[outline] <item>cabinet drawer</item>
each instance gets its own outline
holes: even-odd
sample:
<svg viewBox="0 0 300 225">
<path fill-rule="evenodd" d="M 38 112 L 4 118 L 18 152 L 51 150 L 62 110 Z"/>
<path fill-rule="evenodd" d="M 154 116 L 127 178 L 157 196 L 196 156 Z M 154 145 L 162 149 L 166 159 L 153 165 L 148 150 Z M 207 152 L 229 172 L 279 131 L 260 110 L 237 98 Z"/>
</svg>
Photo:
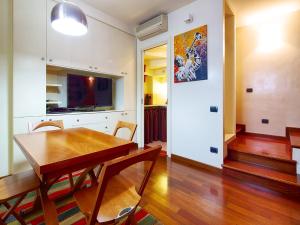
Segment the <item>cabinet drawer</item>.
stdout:
<svg viewBox="0 0 300 225">
<path fill-rule="evenodd" d="M 108 134 L 111 134 L 110 127 L 109 129 L 109 124 L 105 122 L 99 123 L 95 122 L 97 123 L 89 123 L 78 125 L 80 124 L 75 124 L 71 127 L 75 128 L 82 127 L 90 129 L 101 132 Z"/>
<path fill-rule="evenodd" d="M 80 125 L 96 123 L 103 123 L 109 121 L 110 117 L 111 116 L 107 113 L 101 113 L 97 114 L 89 114 L 73 115 L 69 118 L 72 120 L 72 124 L 75 125 Z"/>
</svg>

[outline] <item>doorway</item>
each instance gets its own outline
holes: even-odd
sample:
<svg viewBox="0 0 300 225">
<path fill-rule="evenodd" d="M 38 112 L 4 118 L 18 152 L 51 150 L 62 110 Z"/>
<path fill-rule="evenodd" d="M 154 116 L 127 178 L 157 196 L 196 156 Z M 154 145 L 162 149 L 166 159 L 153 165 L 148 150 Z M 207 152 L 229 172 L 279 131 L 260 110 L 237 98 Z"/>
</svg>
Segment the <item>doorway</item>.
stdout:
<svg viewBox="0 0 300 225">
<path fill-rule="evenodd" d="M 167 55 L 167 44 L 163 44 L 149 49 L 144 50 L 144 80 L 143 84 L 144 100 L 144 146 L 154 146 L 158 144 L 162 146 L 162 154 L 165 155 L 167 154 L 167 118 L 168 90 Z"/>
</svg>

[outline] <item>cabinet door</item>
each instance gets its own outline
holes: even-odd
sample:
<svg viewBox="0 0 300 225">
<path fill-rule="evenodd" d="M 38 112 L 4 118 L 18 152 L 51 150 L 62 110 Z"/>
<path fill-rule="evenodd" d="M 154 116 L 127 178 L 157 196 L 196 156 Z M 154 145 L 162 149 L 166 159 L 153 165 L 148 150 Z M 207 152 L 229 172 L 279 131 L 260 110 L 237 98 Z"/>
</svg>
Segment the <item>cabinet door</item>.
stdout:
<svg viewBox="0 0 300 225">
<path fill-rule="evenodd" d="M 136 41 L 135 37 L 132 36 L 121 31 L 118 37 L 116 48 L 122 49 L 117 57 L 116 55 L 117 63 L 119 68 L 119 72 L 121 75 L 130 76 L 135 76 L 136 48 Z"/>
<path fill-rule="evenodd" d="M 118 52 L 119 54 L 114 56 L 115 62 L 117 66 L 115 67 L 119 70 L 116 72 L 124 77 L 124 91 L 124 110 L 136 110 L 136 54 L 136 43 L 135 38 L 123 32 L 118 32 L 120 33 L 116 41 L 115 47 L 122 50 Z"/>
<path fill-rule="evenodd" d="M 46 18 L 47 22 L 47 64 L 57 66 L 72 68 L 71 57 L 71 50 L 72 52 L 70 37 L 54 30 L 51 25 L 51 14 L 52 8 L 58 3 L 53 0 L 47 0 L 47 14 Z"/>
<path fill-rule="evenodd" d="M 38 116 L 46 114 L 46 47 L 46 0 L 15 0 L 13 6 L 13 43 L 14 47 L 13 54 L 13 103 L 14 117 L 31 116 Z"/>
<path fill-rule="evenodd" d="M 124 76 L 126 76 L 134 70 L 135 72 L 134 64 L 135 66 L 136 56 L 136 41 L 134 37 L 126 33 L 116 29 L 110 27 L 108 33 L 109 39 L 111 44 L 107 47 L 109 47 L 109 52 L 106 63 L 108 67 L 112 70 L 114 74 Z"/>
<path fill-rule="evenodd" d="M 93 46 L 92 50 L 91 48 L 92 63 L 96 69 L 97 67 L 96 72 L 113 75 L 116 75 L 116 66 L 114 63 L 115 59 L 113 57 L 113 52 L 115 49 L 114 47 L 117 34 L 113 32 L 114 30 L 115 29 L 108 25 L 93 19 L 93 20 L 90 21 L 91 31 L 91 35 Z"/>
<path fill-rule="evenodd" d="M 13 163 L 12 168 L 14 173 L 15 173 L 26 170 L 31 168 L 30 164 L 28 162 L 19 146 L 17 145 L 15 141 L 13 143 Z M 27 117 L 25 118 L 17 118 L 12 121 L 14 121 L 13 134 L 21 134 L 28 133 L 30 124 L 36 124 L 40 122 L 44 121 L 47 119 L 44 117 Z"/>
<path fill-rule="evenodd" d="M 95 31 L 94 20 L 89 17 L 87 17 L 88 27 L 88 33 L 82 36 L 68 36 L 71 48 L 71 52 L 70 56 L 72 67 L 73 68 L 80 70 L 89 71 L 94 71 L 97 67 L 92 63 L 92 59 L 91 52 L 93 48 L 92 38 L 93 34 Z"/>
</svg>

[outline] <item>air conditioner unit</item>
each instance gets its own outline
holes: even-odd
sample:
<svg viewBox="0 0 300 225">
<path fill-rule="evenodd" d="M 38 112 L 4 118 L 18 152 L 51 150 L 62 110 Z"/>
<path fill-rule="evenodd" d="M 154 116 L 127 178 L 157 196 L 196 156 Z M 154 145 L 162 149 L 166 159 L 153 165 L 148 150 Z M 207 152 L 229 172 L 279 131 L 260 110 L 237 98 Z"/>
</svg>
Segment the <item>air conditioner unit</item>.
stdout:
<svg viewBox="0 0 300 225">
<path fill-rule="evenodd" d="M 161 15 L 156 17 L 140 25 L 136 28 L 136 35 L 138 39 L 142 41 L 164 32 L 168 31 L 168 16 L 164 14 Z"/>
</svg>

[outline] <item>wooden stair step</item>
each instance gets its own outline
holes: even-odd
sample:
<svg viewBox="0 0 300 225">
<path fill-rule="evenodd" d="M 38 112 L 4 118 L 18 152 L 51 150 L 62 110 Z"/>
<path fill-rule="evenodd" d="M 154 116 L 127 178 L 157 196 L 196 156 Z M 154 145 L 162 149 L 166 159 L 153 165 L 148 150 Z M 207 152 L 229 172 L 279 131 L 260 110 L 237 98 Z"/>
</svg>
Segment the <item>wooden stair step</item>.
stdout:
<svg viewBox="0 0 300 225">
<path fill-rule="evenodd" d="M 248 136 L 244 135 L 239 135 L 236 139 L 229 143 L 228 148 L 230 150 L 256 155 L 272 158 L 282 160 L 292 160 L 292 152 L 290 146 L 288 142 L 279 141 L 275 140 L 273 141 L 269 141 L 255 137 Z"/>
<path fill-rule="evenodd" d="M 274 181 L 278 182 L 297 187 L 298 187 L 300 191 L 300 176 L 298 175 L 293 175 L 286 173 L 281 172 L 267 168 L 262 167 L 249 164 L 236 161 L 229 160 L 225 160 L 224 165 L 223 163 L 223 168 L 233 170 L 240 172 L 258 177 L 265 179 Z"/>
<path fill-rule="evenodd" d="M 281 172 L 288 173 L 294 175 L 296 174 L 296 168 L 297 162 L 294 160 L 289 160 L 278 158 L 268 156 L 264 156 L 259 154 L 254 154 L 252 153 L 235 150 L 229 149 L 228 152 L 228 156 L 227 158 L 233 161 L 243 162 L 246 163 L 260 166 L 275 170 Z"/>
</svg>

